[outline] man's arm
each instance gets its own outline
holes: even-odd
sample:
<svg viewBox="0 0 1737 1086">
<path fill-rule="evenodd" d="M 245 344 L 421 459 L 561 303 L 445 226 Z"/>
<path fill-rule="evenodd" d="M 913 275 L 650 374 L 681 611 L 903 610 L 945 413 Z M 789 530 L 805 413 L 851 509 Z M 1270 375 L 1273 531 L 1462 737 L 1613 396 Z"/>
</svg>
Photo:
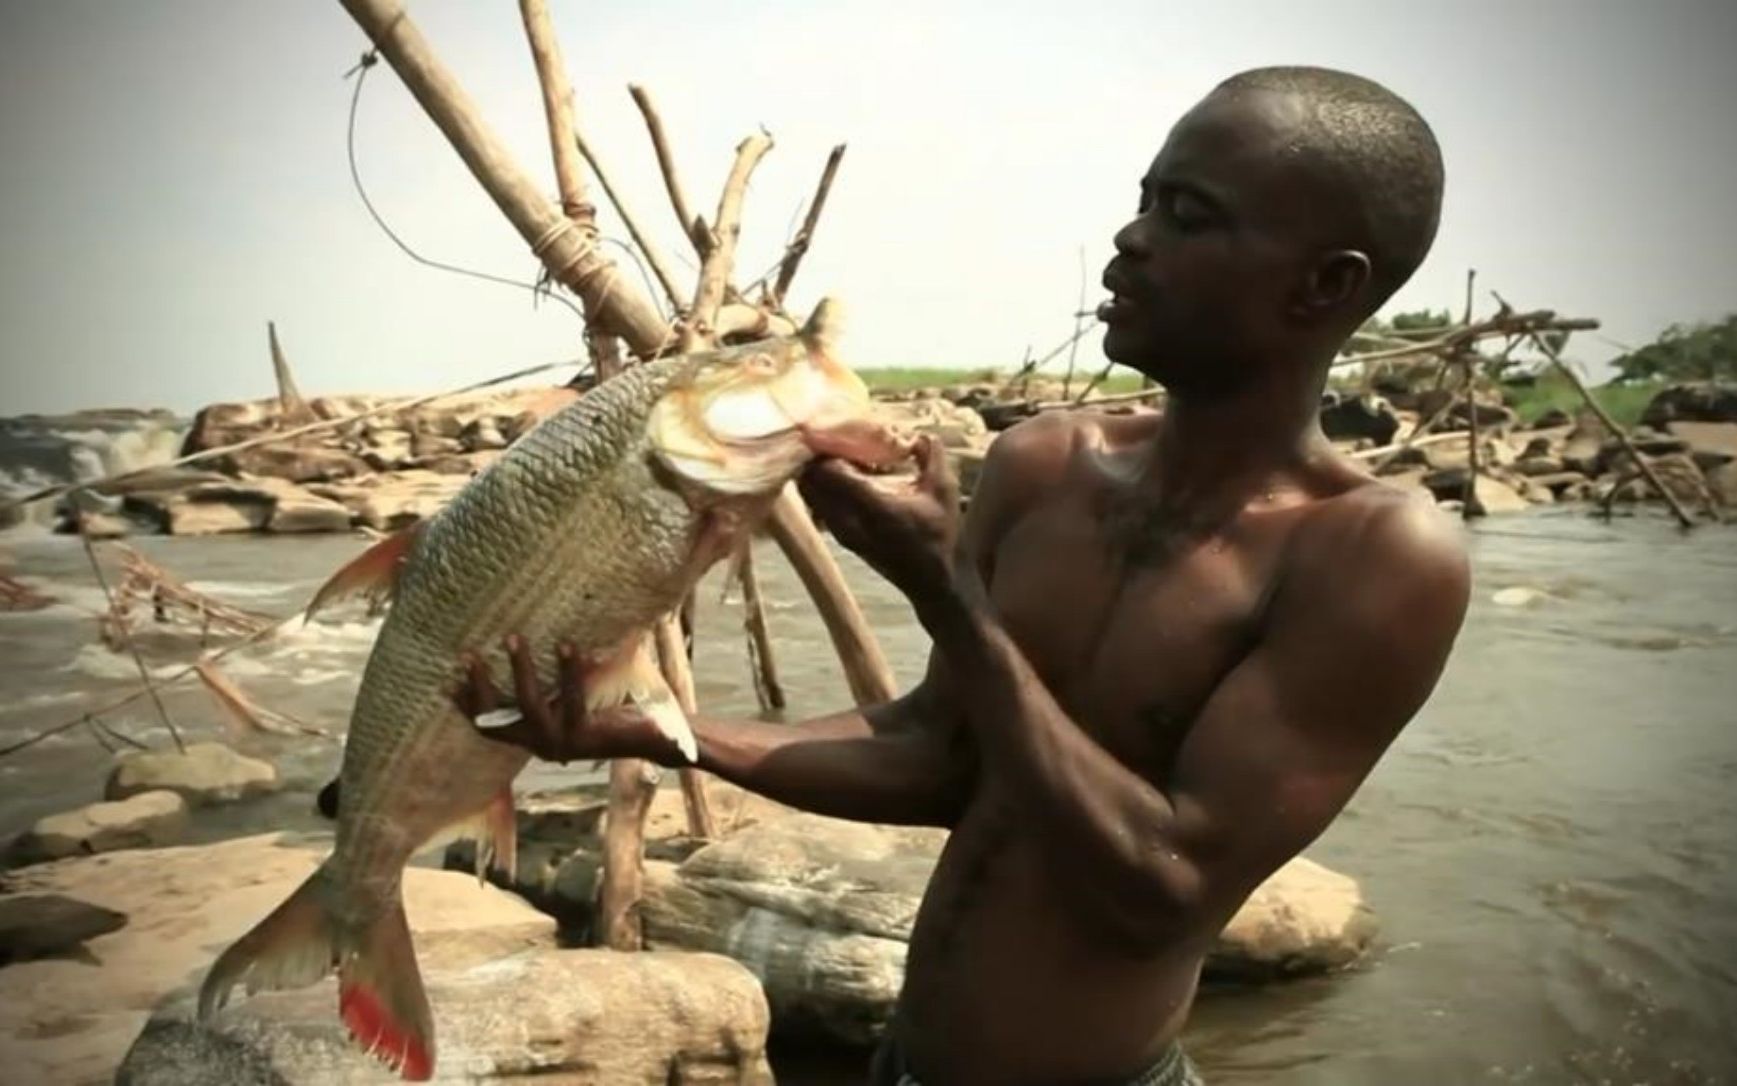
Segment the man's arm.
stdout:
<svg viewBox="0 0 1737 1086">
<path fill-rule="evenodd" d="M 1057 863 L 1071 865 L 1082 882 L 1082 906 L 1099 908 L 1109 929 L 1136 946 L 1150 949 L 1175 938 L 1178 927 L 1203 930 L 1207 921 L 1221 921 L 1265 876 L 1324 831 L 1433 687 L 1463 617 L 1468 578 L 1463 552 L 1437 513 L 1395 500 L 1364 500 L 1300 548 L 1274 600 L 1262 641 L 1218 686 L 1187 733 L 1169 779 L 1159 788 L 1126 768 L 1081 730 L 1055 701 L 988 606 L 985 591 L 968 570 L 956 579 L 959 590 L 925 595 L 918 611 L 958 684 L 974 693 L 960 705 L 975 734 L 985 771 L 1006 779 L 1035 830 L 1051 843 Z"/>
</svg>

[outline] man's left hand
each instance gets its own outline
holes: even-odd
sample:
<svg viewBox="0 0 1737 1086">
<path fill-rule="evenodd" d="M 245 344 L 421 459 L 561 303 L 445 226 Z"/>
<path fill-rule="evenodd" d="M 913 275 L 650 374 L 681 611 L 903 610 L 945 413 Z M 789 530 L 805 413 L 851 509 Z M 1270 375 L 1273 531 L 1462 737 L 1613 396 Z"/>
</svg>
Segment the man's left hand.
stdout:
<svg viewBox="0 0 1737 1086">
<path fill-rule="evenodd" d="M 959 493 L 942 442 L 931 434 L 917 440 L 913 453 L 919 471 L 914 481 L 881 482 L 841 460 L 829 459 L 816 462 L 801 477 L 798 484 L 805 500 L 843 546 L 857 554 L 909 597 L 948 589 L 959 527 Z"/>
</svg>

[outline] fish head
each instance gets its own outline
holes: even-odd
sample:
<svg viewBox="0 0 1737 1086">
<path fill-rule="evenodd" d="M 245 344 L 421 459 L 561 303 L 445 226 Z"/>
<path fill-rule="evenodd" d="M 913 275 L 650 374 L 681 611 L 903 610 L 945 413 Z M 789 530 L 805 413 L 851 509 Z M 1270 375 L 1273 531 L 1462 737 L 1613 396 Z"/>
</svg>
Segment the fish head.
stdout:
<svg viewBox="0 0 1737 1086">
<path fill-rule="evenodd" d="M 841 306 L 834 299 L 824 299 L 798 334 L 691 355 L 652 410 L 648 423 L 649 442 L 665 467 L 687 482 L 724 495 L 770 494 L 778 490 L 816 456 L 836 456 L 870 468 L 886 467 L 910 456 L 912 443 L 876 418 L 874 404 L 861 378 L 839 360 L 835 352 L 842 322 Z"/>
</svg>

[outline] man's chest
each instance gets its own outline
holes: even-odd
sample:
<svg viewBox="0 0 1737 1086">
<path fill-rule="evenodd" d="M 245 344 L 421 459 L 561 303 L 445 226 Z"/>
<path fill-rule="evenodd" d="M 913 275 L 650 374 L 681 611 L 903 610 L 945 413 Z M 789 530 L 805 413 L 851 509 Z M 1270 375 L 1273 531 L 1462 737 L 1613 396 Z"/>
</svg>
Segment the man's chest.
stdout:
<svg viewBox="0 0 1737 1086">
<path fill-rule="evenodd" d="M 1120 759 L 1134 766 L 1164 763 L 1216 686 L 1253 646 L 1275 578 L 1282 533 L 1274 526 L 1236 524 L 1206 536 L 1183 534 L 1131 549 L 1127 537 L 1077 509 L 1059 509 L 1024 519 L 1003 537 L 995 552 L 991 597 L 1003 622 L 1052 693 L 1072 716 Z"/>
</svg>

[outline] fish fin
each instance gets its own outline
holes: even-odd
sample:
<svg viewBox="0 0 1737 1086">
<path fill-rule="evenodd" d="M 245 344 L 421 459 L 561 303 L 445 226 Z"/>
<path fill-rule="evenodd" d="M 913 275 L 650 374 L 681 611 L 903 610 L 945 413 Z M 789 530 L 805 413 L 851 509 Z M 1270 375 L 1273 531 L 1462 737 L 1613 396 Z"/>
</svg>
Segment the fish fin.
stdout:
<svg viewBox="0 0 1737 1086">
<path fill-rule="evenodd" d="M 304 623 L 327 606 L 355 595 L 363 595 L 376 602 L 389 598 L 395 593 L 399 574 L 427 521 L 420 521 L 390 535 L 371 546 L 334 573 L 317 592 L 304 612 Z"/>
<path fill-rule="evenodd" d="M 436 831 L 417 849 L 419 853 L 460 840 L 471 840 L 476 843 L 475 872 L 480 880 L 490 868 L 510 880 L 516 873 L 516 814 L 512 788 L 505 786 L 482 808 Z"/>
<path fill-rule="evenodd" d="M 328 868 L 324 863 L 281 904 L 216 958 L 201 985 L 198 998 L 198 1018 L 205 1020 L 227 1003 L 232 988 L 241 983 L 249 994 L 262 990 L 293 988 L 309 985 L 329 974 L 337 961 L 336 925 L 327 904 Z"/>
<path fill-rule="evenodd" d="M 339 1013 L 352 1037 L 368 1052 L 410 1081 L 423 1081 L 433 1076 L 434 1056 L 432 1015 L 416 959 L 402 900 L 395 896 L 392 906 L 372 922 L 340 966 Z"/>
<path fill-rule="evenodd" d="M 635 654 L 629 671 L 627 699 L 640 708 L 657 726 L 659 730 L 676 744 L 689 763 L 697 762 L 697 743 L 688 719 L 647 648 Z"/>
</svg>

